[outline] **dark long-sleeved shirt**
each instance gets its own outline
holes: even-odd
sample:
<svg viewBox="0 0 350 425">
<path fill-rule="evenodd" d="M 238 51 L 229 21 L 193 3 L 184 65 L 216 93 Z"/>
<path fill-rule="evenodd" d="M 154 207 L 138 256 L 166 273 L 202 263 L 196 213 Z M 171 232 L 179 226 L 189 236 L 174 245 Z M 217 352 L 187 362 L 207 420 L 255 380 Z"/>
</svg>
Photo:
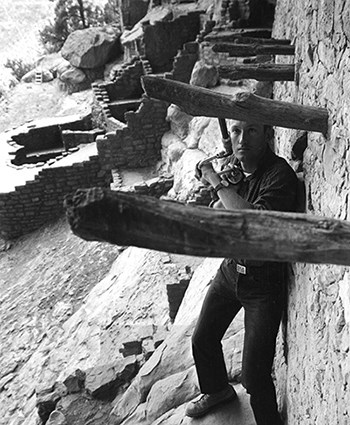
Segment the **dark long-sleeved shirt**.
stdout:
<svg viewBox="0 0 350 425">
<path fill-rule="evenodd" d="M 269 147 L 260 161 L 255 172 L 248 176 L 243 178 L 239 185 L 237 192 L 240 196 L 250 203 L 254 209 L 290 212 L 296 211 L 297 203 L 297 193 L 298 181 L 295 173 L 286 160 L 273 153 Z M 285 263 L 238 259 L 232 260 L 227 260 L 234 265 L 237 263 L 247 266 L 247 272 L 256 273 L 263 272 L 262 268 L 274 273 L 279 273 L 285 267 Z"/>
</svg>

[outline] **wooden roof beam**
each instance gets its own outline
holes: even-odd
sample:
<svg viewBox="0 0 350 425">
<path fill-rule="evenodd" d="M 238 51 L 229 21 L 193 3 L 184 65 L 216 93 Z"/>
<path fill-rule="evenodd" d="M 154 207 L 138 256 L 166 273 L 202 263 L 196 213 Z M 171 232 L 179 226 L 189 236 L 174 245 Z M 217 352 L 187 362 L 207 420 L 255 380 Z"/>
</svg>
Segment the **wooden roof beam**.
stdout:
<svg viewBox="0 0 350 425">
<path fill-rule="evenodd" d="M 258 96 L 246 91 L 237 93 L 236 95 L 228 95 L 215 92 L 212 90 L 154 76 L 142 76 L 142 83 L 147 96 L 178 105 L 185 112 L 194 116 L 202 116 L 241 120 L 244 121 L 252 121 L 275 126 L 327 133 L 328 127 L 328 109 L 309 106 L 300 105 L 292 103 L 269 99 Z"/>
<path fill-rule="evenodd" d="M 286 64 L 264 63 L 259 63 L 255 64 L 236 64 L 229 66 L 220 65 L 218 68 L 219 76 L 222 78 L 226 78 L 232 80 L 251 79 L 255 79 L 259 81 L 294 81 L 295 73 L 295 68 L 294 64 Z"/>
<path fill-rule="evenodd" d="M 219 27 L 215 26 L 210 34 L 229 34 L 238 35 L 244 37 L 250 37 L 271 38 L 272 30 L 271 28 L 235 28 Z"/>
<path fill-rule="evenodd" d="M 135 246 L 169 252 L 196 256 L 240 258 L 271 261 L 284 261 L 308 263 L 326 263 L 344 265 L 350 265 L 350 222 L 303 214 L 250 210 L 215 210 L 208 208 L 185 205 L 174 202 L 164 201 L 151 197 L 99 188 L 77 190 L 73 197 L 66 198 L 65 204 L 70 225 L 73 232 L 84 239 L 92 241 L 102 241 L 124 246 Z"/>
<path fill-rule="evenodd" d="M 230 33 L 210 33 L 204 37 L 204 42 L 219 43 L 225 43 L 229 42 L 241 44 L 252 44 L 256 43 L 265 44 L 286 45 L 290 45 L 291 41 L 287 39 L 263 38 L 245 36 L 229 32 Z"/>
<path fill-rule="evenodd" d="M 228 54 L 233 57 L 244 57 L 260 55 L 294 55 L 295 51 L 295 46 L 291 45 L 287 45 L 261 44 L 247 44 L 225 43 L 217 43 L 213 45 L 212 50 L 215 52 L 224 52 Z"/>
</svg>

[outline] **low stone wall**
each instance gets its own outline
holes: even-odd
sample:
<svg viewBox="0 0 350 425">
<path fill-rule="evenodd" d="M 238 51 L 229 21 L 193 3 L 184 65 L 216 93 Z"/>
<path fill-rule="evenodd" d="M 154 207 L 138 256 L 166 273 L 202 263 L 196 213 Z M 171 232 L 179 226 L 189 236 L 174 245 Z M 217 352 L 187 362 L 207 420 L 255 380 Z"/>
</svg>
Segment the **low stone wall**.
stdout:
<svg viewBox="0 0 350 425">
<path fill-rule="evenodd" d="M 67 150 L 78 146 L 82 144 L 92 143 L 95 142 L 97 136 L 104 134 L 103 130 L 97 128 L 90 130 L 86 131 L 82 131 L 62 130 L 62 137 L 63 147 Z"/>
<path fill-rule="evenodd" d="M 109 104 L 109 108 L 113 117 L 119 121 L 124 122 L 125 122 L 125 113 L 130 111 L 134 111 L 134 112 L 139 108 L 141 103 L 141 99 L 132 99 L 130 100 L 114 101 Z"/>
<path fill-rule="evenodd" d="M 143 195 L 152 196 L 158 198 L 164 195 L 166 195 L 173 185 L 174 180 L 173 177 L 165 177 L 161 176 L 154 178 L 133 186 L 132 191 L 139 194 Z"/>
<path fill-rule="evenodd" d="M 80 117 L 75 116 L 73 117 L 67 117 L 48 119 L 46 125 L 40 125 L 40 122 L 27 126 L 27 130 L 19 133 L 12 136 L 12 138 L 17 144 L 25 147 L 26 152 L 39 151 L 43 149 L 62 147 L 61 131 L 64 130 L 80 131 L 89 130 L 92 128 L 91 119 L 91 115 L 90 114 Z"/>
<path fill-rule="evenodd" d="M 135 112 L 127 112 L 125 116 L 127 124 L 118 128 L 114 131 L 108 132 L 103 136 L 97 137 L 97 148 L 101 163 L 105 169 L 114 169 L 122 167 L 131 168 L 144 167 L 153 165 L 160 159 L 161 145 L 161 138 L 164 133 L 169 130 L 169 125 L 166 121 L 168 103 L 150 99 L 144 96 L 140 108 Z"/>
<path fill-rule="evenodd" d="M 30 232 L 37 229 L 46 223 L 56 219 L 63 214 L 63 200 L 65 195 L 73 192 L 79 188 L 85 188 L 95 186 L 108 187 L 111 181 L 111 172 L 101 169 L 101 167 L 98 156 L 92 156 L 88 160 L 68 166 L 58 167 L 59 166 L 45 168 L 40 171 L 33 181 L 28 181 L 25 185 L 16 187 L 15 191 L 7 193 L 0 193 L 0 234 L 3 239 L 11 239 Z"/>
</svg>

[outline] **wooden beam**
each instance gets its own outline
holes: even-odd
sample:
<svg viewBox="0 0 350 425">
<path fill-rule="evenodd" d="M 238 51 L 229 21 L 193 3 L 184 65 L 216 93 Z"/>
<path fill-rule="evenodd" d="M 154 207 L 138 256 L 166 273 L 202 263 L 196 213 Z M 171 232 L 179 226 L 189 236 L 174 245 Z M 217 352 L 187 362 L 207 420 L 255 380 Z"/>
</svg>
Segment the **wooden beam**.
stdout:
<svg viewBox="0 0 350 425">
<path fill-rule="evenodd" d="M 204 207 L 190 206 L 124 192 L 118 192 L 100 188 L 78 189 L 73 197 L 66 199 L 67 216 L 73 232 L 85 240 L 103 241 L 120 245 L 130 245 L 169 252 L 200 256 L 241 258 L 257 260 L 339 264 L 350 265 L 350 223 L 329 218 L 310 216 L 303 214 L 248 210 L 215 210 Z"/>
<path fill-rule="evenodd" d="M 255 79 L 259 81 L 294 81 L 294 64 L 286 64 L 264 63 L 259 63 L 257 64 L 237 64 L 230 66 L 222 66 L 222 65 L 218 67 L 219 76 L 222 78 L 226 78 L 232 80 L 251 79 Z"/>
<path fill-rule="evenodd" d="M 216 34 L 231 34 L 238 35 L 244 37 L 270 38 L 271 38 L 272 31 L 271 28 L 229 28 L 231 29 L 226 28 L 214 27 L 211 33 L 209 33 L 213 35 Z"/>
<path fill-rule="evenodd" d="M 225 43 L 229 42 L 243 44 L 252 44 L 256 43 L 263 44 L 286 45 L 290 45 L 291 41 L 287 39 L 282 39 L 254 37 L 245 36 L 235 33 L 230 32 L 226 33 L 209 33 L 206 37 L 205 35 L 204 41 L 214 43 Z"/>
<path fill-rule="evenodd" d="M 217 43 L 213 45 L 212 50 L 215 52 L 227 52 L 230 56 L 239 57 L 244 57 L 260 55 L 294 55 L 295 51 L 295 46 L 291 45 L 275 45 L 271 44 L 267 45 L 261 44 L 246 44 L 224 43 Z"/>
<path fill-rule="evenodd" d="M 212 91 L 212 90 L 154 76 L 142 76 L 142 83 L 146 94 L 150 97 L 169 102 L 177 105 L 185 112 L 194 116 L 203 116 L 223 118 L 262 123 L 268 125 L 299 129 L 326 133 L 328 126 L 328 113 L 326 109 L 309 106 L 298 105 L 291 103 L 264 98 L 255 95 L 249 92 L 240 92 L 235 95 L 228 95 Z"/>
</svg>

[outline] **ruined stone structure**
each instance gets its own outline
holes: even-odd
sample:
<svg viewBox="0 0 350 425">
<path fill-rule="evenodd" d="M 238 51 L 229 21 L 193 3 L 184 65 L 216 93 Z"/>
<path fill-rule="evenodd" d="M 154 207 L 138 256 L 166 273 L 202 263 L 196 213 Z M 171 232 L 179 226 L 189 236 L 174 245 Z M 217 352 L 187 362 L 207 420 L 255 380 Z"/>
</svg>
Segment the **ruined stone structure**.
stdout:
<svg viewBox="0 0 350 425">
<path fill-rule="evenodd" d="M 45 223 L 49 222 L 58 218 L 63 215 L 63 200 L 65 195 L 73 192 L 77 189 L 83 187 L 100 186 L 105 187 L 109 185 L 111 181 L 111 173 L 105 170 L 103 171 L 96 151 L 94 155 L 90 156 L 84 161 L 80 161 L 73 165 L 43 168 L 37 175 L 33 181 L 28 181 L 24 185 L 15 187 L 15 190 L 8 193 L 0 193 L 0 235 L 7 239 L 14 238 L 37 229 Z"/>
<path fill-rule="evenodd" d="M 124 114 L 126 123 L 121 122 L 112 117 L 109 118 L 108 122 L 112 121 L 115 126 L 115 131 L 109 131 L 103 136 L 97 137 L 97 145 L 99 157 L 105 168 L 110 170 L 121 167 L 127 168 L 152 166 L 160 159 L 161 141 L 161 137 L 169 128 L 168 124 L 165 120 L 168 105 L 164 102 L 143 98 L 137 111 L 129 111 Z"/>
</svg>

